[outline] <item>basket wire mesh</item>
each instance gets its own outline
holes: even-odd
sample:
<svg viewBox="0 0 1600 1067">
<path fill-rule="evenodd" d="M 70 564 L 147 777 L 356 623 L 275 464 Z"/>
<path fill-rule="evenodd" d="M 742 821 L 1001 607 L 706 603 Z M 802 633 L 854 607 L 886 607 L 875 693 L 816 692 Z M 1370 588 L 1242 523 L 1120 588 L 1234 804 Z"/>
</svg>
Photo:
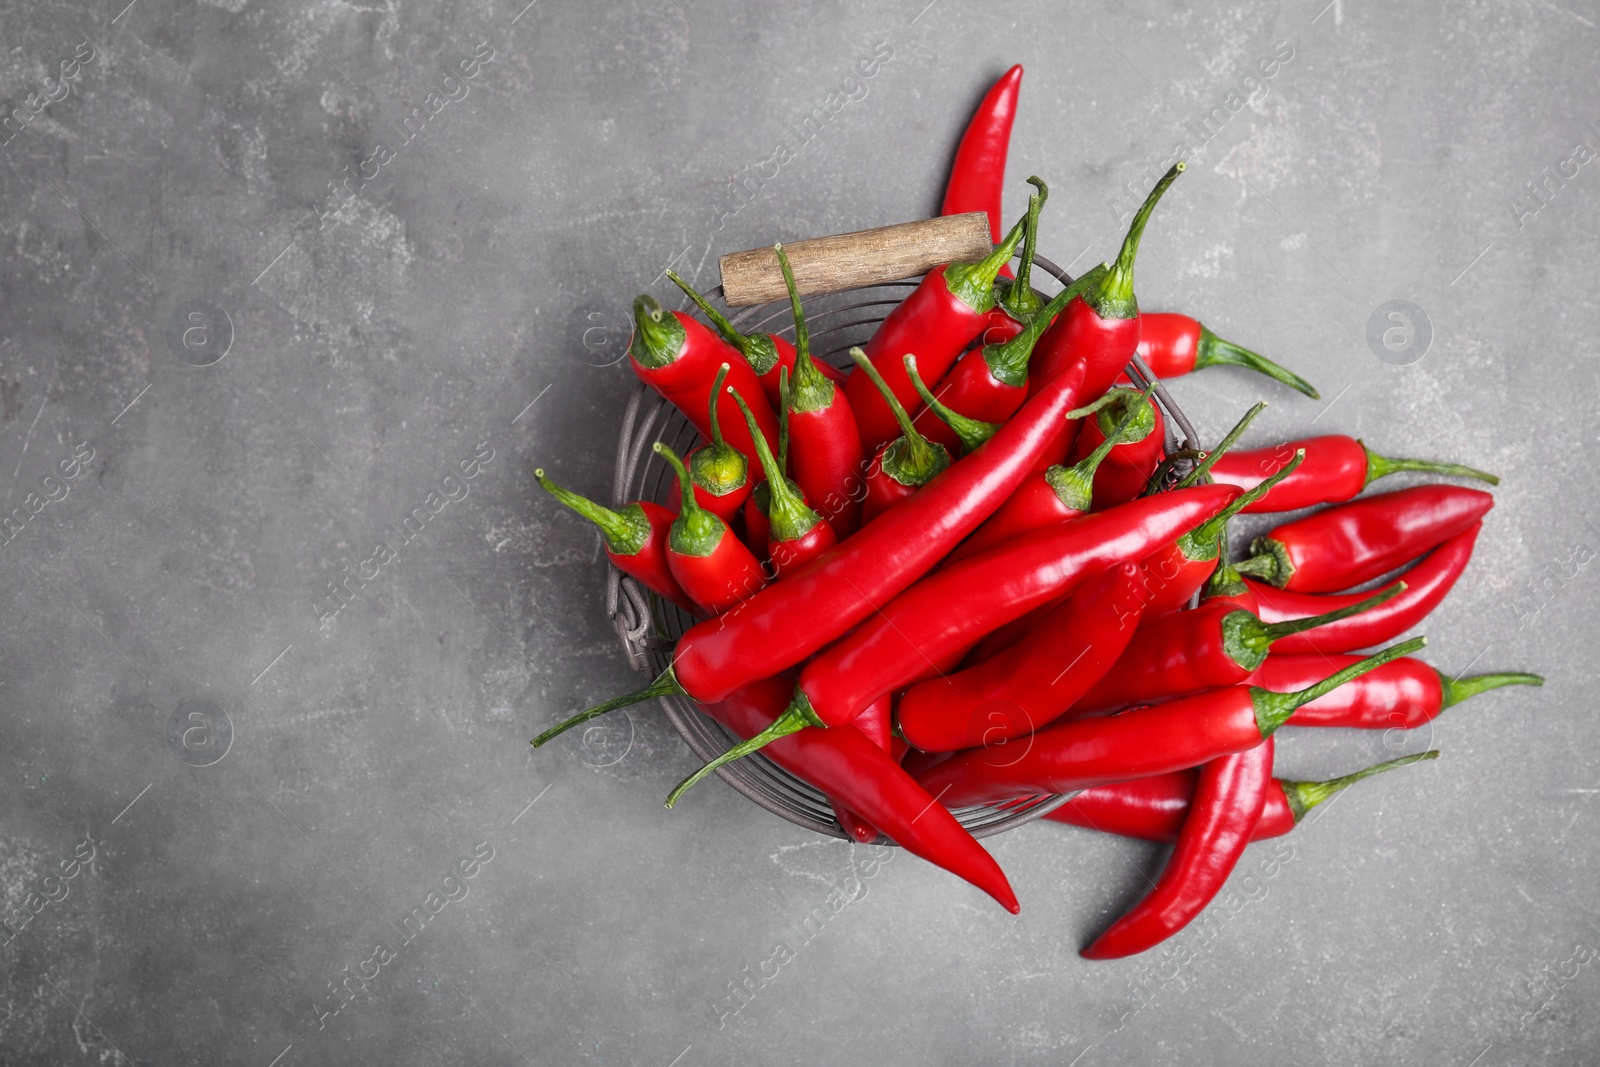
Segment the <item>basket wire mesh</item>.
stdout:
<svg viewBox="0 0 1600 1067">
<path fill-rule="evenodd" d="M 681 455 L 695 444 L 698 434 L 685 417 L 641 381 L 632 392 L 623 415 L 613 483 L 614 506 L 637 500 L 666 501 L 671 469 L 654 455 L 651 445 L 660 440 Z M 611 567 L 607 579 L 606 607 L 632 668 L 655 676 L 669 666 L 675 642 L 696 620 Z M 806 313 L 813 357 L 848 368 L 850 347 L 865 344 L 884 316 L 921 282 L 915 277 L 807 299 Z M 782 769 L 758 752 L 717 769 L 716 775 L 753 803 L 792 823 L 836 838 L 846 838 L 824 793 Z M 1071 794 L 1024 797 L 1000 805 L 955 809 L 954 815 L 975 838 L 987 837 L 1041 817 L 1067 801 Z M 685 697 L 660 697 L 669 721 L 697 757 L 707 762 L 722 754 L 737 740 Z M 794 336 L 787 300 L 724 312 L 741 332 Z M 1198 434 L 1159 382 L 1153 393 L 1167 415 L 1167 455 L 1198 449 Z M 1127 369 L 1130 378 L 1141 390 L 1155 376 L 1137 356 Z M 1068 286 L 1073 278 L 1043 256 L 1035 255 L 1035 267 Z M 721 286 L 705 294 L 710 301 L 721 303 Z M 894 844 L 880 834 L 879 843 Z"/>
</svg>

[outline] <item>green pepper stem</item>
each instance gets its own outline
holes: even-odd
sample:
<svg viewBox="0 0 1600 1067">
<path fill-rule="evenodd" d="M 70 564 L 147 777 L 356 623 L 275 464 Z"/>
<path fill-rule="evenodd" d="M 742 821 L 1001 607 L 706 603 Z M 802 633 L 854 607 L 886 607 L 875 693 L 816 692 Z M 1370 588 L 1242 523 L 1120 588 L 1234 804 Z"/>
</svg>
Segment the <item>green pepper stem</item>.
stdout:
<svg viewBox="0 0 1600 1067">
<path fill-rule="evenodd" d="M 707 492 L 720 498 L 741 489 L 748 484 L 750 473 L 749 462 L 742 452 L 725 443 L 718 412 L 718 399 L 722 393 L 723 384 L 730 370 L 729 363 L 722 363 L 716 375 L 708 401 L 711 441 L 707 446 L 697 449 L 690 455 L 687 465 L 693 482 Z"/>
<path fill-rule="evenodd" d="M 545 731 L 532 740 L 531 745 L 535 748 L 541 747 L 557 736 L 576 726 L 614 710 L 657 697 L 669 695 L 686 695 L 676 679 L 673 668 L 669 666 L 666 670 L 648 685 L 640 690 L 610 700 L 590 708 Z"/>
<path fill-rule="evenodd" d="M 1441 709 L 1451 707 L 1480 693 L 1510 685 L 1522 685 L 1543 686 L 1544 678 L 1535 674 L 1521 673 L 1495 673 L 1452 679 L 1440 672 L 1440 681 L 1443 692 L 1443 701 Z"/>
<path fill-rule="evenodd" d="M 724 316 L 697 290 L 691 286 L 669 267 L 665 273 L 668 278 L 682 290 L 685 294 L 711 322 L 718 332 L 728 343 L 744 352 L 751 339 L 737 330 L 728 319 Z"/>
<path fill-rule="evenodd" d="M 1147 222 L 1154 208 L 1167 189 L 1186 168 L 1186 163 L 1179 161 L 1157 183 L 1133 217 L 1115 263 L 1095 292 L 1084 298 L 1102 319 L 1125 319 L 1134 317 L 1139 313 L 1133 285 L 1134 263 Z"/>
<path fill-rule="evenodd" d="M 771 541 L 782 542 L 793 540 L 807 533 L 821 521 L 821 516 L 806 505 L 802 499 L 791 491 L 783 471 L 759 432 L 753 414 L 742 397 L 730 388 L 729 392 L 738 404 L 751 433 L 769 488 L 767 513 L 771 526 Z"/>
<path fill-rule="evenodd" d="M 912 485 L 923 484 L 949 463 L 949 455 L 942 445 L 927 440 L 914 426 L 905 409 L 860 347 L 850 349 L 851 358 L 862 372 L 866 374 L 890 408 L 902 432 L 902 436 L 890 444 L 884 453 L 885 471 L 903 484 Z M 892 454 L 898 475 L 888 470 Z"/>
<path fill-rule="evenodd" d="M 1278 540 L 1263 536 L 1254 540 L 1251 545 L 1252 556 L 1234 565 L 1240 572 L 1260 579 L 1281 588 L 1286 585 L 1293 573 L 1294 566 L 1285 546 Z"/>
<path fill-rule="evenodd" d="M 1304 461 L 1306 451 L 1302 448 L 1296 451 L 1295 456 L 1271 477 L 1264 480 L 1252 489 L 1243 493 L 1215 516 L 1179 538 L 1179 546 L 1187 558 L 1193 561 L 1217 557 L 1205 553 L 1217 553 L 1217 541 L 1227 522 L 1246 507 L 1260 499 L 1276 485 L 1290 474 Z"/>
<path fill-rule="evenodd" d="M 944 281 L 948 291 L 978 312 L 986 312 L 995 305 L 994 286 L 1000 270 L 1012 257 L 1025 232 L 1026 218 L 1018 221 L 1008 234 L 986 257 L 974 262 L 948 264 L 944 270 Z"/>
<path fill-rule="evenodd" d="M 1340 686 L 1387 663 L 1417 651 L 1426 646 L 1426 637 L 1418 637 L 1392 646 L 1338 671 L 1306 689 L 1285 693 L 1278 693 L 1258 687 L 1250 687 L 1258 728 L 1264 739 L 1290 718 L 1296 709 L 1331 692 Z"/>
<path fill-rule="evenodd" d="M 1000 424 L 974 419 L 961 414 L 948 407 L 931 392 L 917 370 L 915 357 L 908 353 L 904 358 L 904 365 L 913 386 L 926 404 L 958 437 L 965 453 L 973 452 L 997 432 Z"/>
<path fill-rule="evenodd" d="M 658 369 L 671 364 L 680 353 L 685 337 L 684 327 L 676 316 L 664 311 L 658 301 L 648 294 L 641 294 L 633 301 L 633 313 L 635 324 L 634 336 L 630 345 L 630 351 L 636 361 L 647 368 Z"/>
<path fill-rule="evenodd" d="M 1222 620 L 1223 647 L 1227 654 L 1246 670 L 1256 670 L 1266 658 L 1272 643 L 1286 636 L 1307 631 L 1366 611 L 1396 596 L 1405 589 L 1405 582 L 1397 582 L 1361 602 L 1315 616 L 1267 625 L 1251 612 L 1240 610 L 1229 613 Z"/>
<path fill-rule="evenodd" d="M 685 792 L 699 781 L 722 766 L 758 750 L 773 741 L 811 726 L 826 726 L 810 711 L 809 702 L 801 703 L 805 698 L 800 694 L 794 702 L 765 729 L 746 740 L 736 744 L 680 782 L 668 795 L 664 806 L 671 809 Z"/>
<path fill-rule="evenodd" d="M 1267 405 L 1264 400 L 1253 406 L 1186 477 L 1177 484 L 1174 488 L 1185 488 L 1198 484 L 1207 477 L 1216 460 L 1226 453 L 1239 439 Z"/>
<path fill-rule="evenodd" d="M 669 463 L 678 477 L 680 489 L 680 512 L 669 530 L 669 547 L 681 555 L 698 556 L 711 555 L 728 529 L 719 517 L 702 507 L 695 498 L 694 485 L 683 462 L 667 445 L 659 441 L 653 444 L 653 451 Z"/>
<path fill-rule="evenodd" d="M 1440 754 L 1438 750 L 1430 750 L 1379 763 L 1349 775 L 1329 780 L 1316 782 L 1280 780 L 1279 785 L 1285 796 L 1295 823 L 1299 823 L 1310 810 L 1346 788 L 1366 778 L 1394 769 L 1437 758 Z"/>
<path fill-rule="evenodd" d="M 1261 633 L 1269 644 L 1283 637 L 1303 632 L 1365 612 L 1397 596 L 1407 588 L 1405 581 L 1398 581 L 1357 603 L 1318 615 L 1301 619 L 1287 620 L 1272 624 L 1263 625 Z"/>
<path fill-rule="evenodd" d="M 796 357 L 793 376 L 794 384 L 793 402 L 797 411 L 812 412 L 826 409 L 834 402 L 836 386 L 817 367 L 810 353 L 809 332 L 789 259 L 782 243 L 773 246 L 788 292 L 794 325 Z"/>
<path fill-rule="evenodd" d="M 1018 388 L 1026 382 L 1029 362 L 1038 340 L 1054 319 L 1071 300 L 1084 294 L 1106 276 L 1107 264 L 1101 263 L 1077 279 L 1030 317 L 1025 327 L 1017 336 L 999 344 L 983 346 L 983 357 L 993 377 L 999 382 Z"/>
<path fill-rule="evenodd" d="M 1220 338 L 1202 324 L 1196 351 L 1195 369 L 1218 365 L 1230 365 L 1244 367 L 1266 375 L 1314 399 L 1320 399 L 1320 393 L 1305 379 L 1260 354 Z"/>
<path fill-rule="evenodd" d="M 551 481 L 542 468 L 535 468 L 534 476 L 543 489 L 559 502 L 591 522 L 599 528 L 611 550 L 621 555 L 635 555 L 648 537 L 648 522 L 642 530 L 639 523 L 629 521 L 628 516 L 598 504 Z"/>
<path fill-rule="evenodd" d="M 1098 468 L 1109 455 L 1113 448 L 1122 443 L 1150 400 L 1156 385 L 1153 381 L 1138 395 L 1137 402 L 1128 404 L 1128 409 L 1111 433 L 1105 436 L 1091 453 L 1069 468 L 1058 463 L 1045 470 L 1044 478 L 1065 507 L 1078 512 L 1087 512 L 1092 505 L 1093 481 Z"/>
<path fill-rule="evenodd" d="M 779 398 L 780 402 L 778 450 L 777 461 L 779 470 L 786 473 L 789 447 L 789 417 L 791 398 L 790 378 L 788 368 L 780 368 L 779 379 Z"/>
<path fill-rule="evenodd" d="M 1500 477 L 1487 472 L 1459 464 L 1387 457 L 1375 453 L 1362 442 L 1358 442 L 1366 453 L 1368 470 L 1364 487 L 1378 479 L 1397 472 L 1416 471 L 1477 479 L 1492 485 L 1499 485 Z"/>
<path fill-rule="evenodd" d="M 1015 277 L 1002 294 L 999 301 L 1005 311 L 1020 322 L 1027 323 L 1040 309 L 1044 302 L 1031 285 L 1031 273 L 1037 245 L 1039 215 L 1049 196 L 1048 185 L 1039 177 L 1035 175 L 1026 179 L 1038 191 L 1030 195 L 1023 242 Z"/>
<path fill-rule="evenodd" d="M 1218 536 L 1218 565 L 1208 578 L 1201 592 L 1202 601 L 1223 597 L 1238 596 L 1247 592 L 1248 588 L 1245 584 L 1243 578 L 1229 561 L 1229 534 L 1225 525 Z"/>
</svg>

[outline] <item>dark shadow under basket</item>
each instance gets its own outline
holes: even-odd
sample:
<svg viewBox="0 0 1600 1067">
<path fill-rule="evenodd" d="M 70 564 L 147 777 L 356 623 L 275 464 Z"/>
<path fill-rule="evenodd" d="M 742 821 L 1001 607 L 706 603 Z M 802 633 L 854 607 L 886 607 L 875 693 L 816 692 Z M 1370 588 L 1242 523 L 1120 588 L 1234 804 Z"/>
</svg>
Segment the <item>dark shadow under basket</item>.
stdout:
<svg viewBox="0 0 1600 1067">
<path fill-rule="evenodd" d="M 699 437 L 687 418 L 641 382 L 630 396 L 622 421 L 613 489 L 614 505 L 636 500 L 666 501 L 671 470 L 650 448 L 658 440 L 684 455 Z M 674 642 L 695 622 L 693 618 L 613 568 L 608 573 L 607 608 L 633 669 L 657 675 L 669 665 Z M 848 349 L 865 344 L 882 320 L 921 280 L 916 278 L 806 299 L 813 356 L 842 367 L 849 367 Z M 719 768 L 715 774 L 754 803 L 788 821 L 826 835 L 846 838 L 825 795 L 758 753 Z M 956 817 L 974 837 L 982 838 L 1036 819 L 1066 802 L 1070 795 L 1028 797 L 1005 805 L 956 809 Z M 707 762 L 726 751 L 736 740 L 685 697 L 662 697 L 667 716 L 696 756 Z M 787 300 L 741 309 L 729 318 L 744 333 L 768 332 L 793 337 L 793 325 Z M 1197 447 L 1198 435 L 1159 383 L 1154 393 L 1166 413 L 1169 428 L 1175 426 L 1184 434 L 1181 443 L 1168 434 L 1167 454 Z M 1036 267 L 1066 285 L 1073 279 L 1041 255 L 1035 258 Z M 1138 357 L 1129 365 L 1129 376 L 1142 387 L 1153 375 Z M 720 286 L 706 295 L 720 303 Z"/>
</svg>

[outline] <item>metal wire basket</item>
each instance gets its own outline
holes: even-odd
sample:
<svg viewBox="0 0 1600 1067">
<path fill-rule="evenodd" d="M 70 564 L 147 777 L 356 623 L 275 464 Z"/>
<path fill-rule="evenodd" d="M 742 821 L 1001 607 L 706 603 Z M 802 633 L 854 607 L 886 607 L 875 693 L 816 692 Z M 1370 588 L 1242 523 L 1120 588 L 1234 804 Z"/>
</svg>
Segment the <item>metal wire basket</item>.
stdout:
<svg viewBox="0 0 1600 1067">
<path fill-rule="evenodd" d="M 682 455 L 696 442 L 697 432 L 687 419 L 656 392 L 639 383 L 631 394 L 622 419 L 613 486 L 613 504 L 619 505 L 636 500 L 666 501 L 672 470 L 655 455 L 651 445 L 660 440 Z M 607 609 L 632 668 L 654 676 L 669 666 L 673 644 L 696 620 L 612 567 L 607 580 Z M 866 342 L 882 320 L 921 280 L 915 277 L 806 299 L 813 357 L 849 367 L 848 350 Z M 791 823 L 834 837 L 846 838 L 825 795 L 757 753 L 719 768 L 715 774 L 754 803 Z M 1068 794 L 1023 798 L 1003 805 L 958 809 L 953 814 L 974 837 L 984 838 L 1038 818 L 1071 799 Z M 669 719 L 692 751 L 705 762 L 719 756 L 737 741 L 686 697 L 670 696 L 661 699 Z M 776 301 L 728 314 L 735 326 L 745 333 L 769 332 L 793 337 L 788 301 Z M 1153 392 L 1166 414 L 1168 457 L 1197 449 L 1198 436 L 1160 383 Z M 1043 256 L 1035 256 L 1035 267 L 1069 286 L 1073 278 Z M 1141 389 L 1154 375 L 1137 356 L 1127 371 Z M 713 302 L 722 302 L 721 286 L 705 294 Z"/>
</svg>

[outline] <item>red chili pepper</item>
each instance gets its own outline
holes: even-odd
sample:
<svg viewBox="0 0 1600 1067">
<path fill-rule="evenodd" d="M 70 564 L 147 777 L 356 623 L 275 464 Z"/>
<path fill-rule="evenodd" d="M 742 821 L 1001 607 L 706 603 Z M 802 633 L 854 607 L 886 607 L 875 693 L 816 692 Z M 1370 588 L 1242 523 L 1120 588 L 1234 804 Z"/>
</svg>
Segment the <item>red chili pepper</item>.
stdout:
<svg viewBox="0 0 1600 1067">
<path fill-rule="evenodd" d="M 760 563 L 722 520 L 696 503 L 692 492 L 685 491 L 682 501 L 683 508 L 671 527 L 666 547 L 667 563 L 673 575 L 687 594 L 712 614 L 723 612 L 762 588 L 766 582 Z M 687 486 L 689 476 L 680 459 L 664 443 L 656 442 L 653 450 L 670 464 L 678 475 L 680 487 Z"/>
<path fill-rule="evenodd" d="M 1204 545 L 1219 544 L 1228 516 L 1224 515 L 1201 531 L 1192 531 L 1177 542 L 1162 548 L 1140 563 L 1146 576 L 1146 615 L 1151 618 L 1178 609 L 1191 597 L 1207 571 L 1221 555 L 1218 549 L 1207 550 Z M 990 658 L 1001 650 L 1014 644 L 1035 627 L 1050 607 L 1046 605 L 999 628 L 979 642 L 971 652 L 974 661 Z M 1067 503 L 1082 501 L 1092 494 L 1092 483 L 1071 474 L 1087 470 L 1089 479 L 1093 474 L 1093 453 L 1071 470 L 1064 468 L 1056 480 L 1062 491 L 1060 513 L 1069 519 Z M 1185 488 L 1205 482 L 1210 463 L 1227 450 L 1266 405 L 1258 403 L 1236 424 L 1209 455 L 1174 488 Z M 1031 487 L 1037 486 L 1031 476 L 1027 486 L 1032 499 L 1025 517 L 1045 523 L 1054 508 Z M 1119 439 L 1127 423 L 1123 423 L 1112 436 Z M 964 552 L 956 552 L 951 559 L 964 558 Z M 1143 395 L 1147 397 L 1154 387 L 1152 382 Z M 1079 409 L 1068 415 L 1076 415 L 1088 409 Z"/>
<path fill-rule="evenodd" d="M 1112 667 L 1134 634 L 1144 607 L 1136 595 L 1138 566 L 1125 560 L 1086 582 L 1069 598 L 1053 609 L 1029 635 L 1016 645 L 971 668 L 918 683 L 907 690 L 896 709 L 900 734 L 917 749 L 950 751 L 1002 742 L 1040 729 L 1070 707 Z"/>
<path fill-rule="evenodd" d="M 877 607 L 924 575 L 1016 489 L 1038 456 L 1056 437 L 1067 412 L 1074 408 L 1083 375 L 1072 371 L 1035 397 L 980 450 L 957 464 L 889 516 L 835 546 L 789 580 L 770 585 L 719 618 L 695 625 L 677 642 L 672 665 L 648 686 L 585 711 L 545 731 L 534 742 L 536 748 L 568 729 L 620 707 L 676 692 L 704 702 L 722 699 L 738 687 L 796 665 L 876 612 Z"/>
<path fill-rule="evenodd" d="M 1229 507 L 1209 521 L 1157 549 L 1140 561 L 1146 578 L 1147 594 L 1146 616 L 1150 618 L 1179 609 L 1195 595 L 1214 571 L 1220 558 L 1219 539 L 1228 521 L 1252 500 L 1268 491 L 1275 482 L 1270 478 L 1255 488 L 1237 497 Z M 1297 460 L 1272 477 L 1284 478 L 1295 469 Z"/>
<path fill-rule="evenodd" d="M 1238 571 L 1294 592 L 1323 593 L 1343 590 L 1381 576 L 1478 523 L 1494 505 L 1493 496 L 1480 490 L 1442 485 L 1426 485 L 1365 498 L 1321 511 L 1310 517 L 1278 526 L 1252 543 L 1253 557 L 1234 565 Z"/>
<path fill-rule="evenodd" d="M 1199 768 L 1193 801 L 1164 869 L 1149 892 L 1080 953 L 1091 960 L 1122 958 L 1145 951 L 1175 934 L 1201 913 L 1227 882 L 1258 824 L 1272 779 L 1273 743 L 1271 736 L 1250 749 L 1209 760 Z"/>
<path fill-rule="evenodd" d="M 1292 635 L 1279 640 L 1274 651 L 1282 653 L 1325 653 L 1348 652 L 1383 643 L 1414 627 L 1441 602 L 1469 563 L 1481 522 L 1438 547 L 1398 578 L 1384 586 L 1383 590 L 1404 583 L 1404 592 L 1377 608 L 1318 629 L 1315 633 Z M 1258 600 L 1260 618 L 1269 623 L 1308 617 L 1359 602 L 1371 593 L 1327 595 L 1295 593 L 1246 579 L 1248 586 Z"/>
<path fill-rule="evenodd" d="M 729 524 L 749 497 L 752 481 L 748 461 L 744 455 L 726 443 L 718 420 L 711 420 L 712 437 L 709 443 L 693 449 L 685 459 L 696 502 Z M 720 396 L 731 364 L 724 363 L 720 367 L 714 380 L 712 396 Z M 677 512 L 681 504 L 680 488 L 675 481 L 670 487 L 667 504 L 668 510 Z M 749 437 L 759 436 L 753 420 L 747 423 Z"/>
<path fill-rule="evenodd" d="M 1444 710 L 1480 693 L 1510 685 L 1543 686 L 1543 677 L 1524 673 L 1495 673 L 1452 679 L 1421 660 L 1406 658 L 1395 661 L 1330 694 L 1298 709 L 1290 719 L 1290 725 L 1371 729 L 1413 729 L 1429 723 Z M 1320 655 L 1290 655 L 1272 654 L 1250 676 L 1251 683 L 1277 692 L 1301 688 L 1304 677 L 1349 664 L 1355 657 L 1340 654 Z"/>
<path fill-rule="evenodd" d="M 786 398 L 779 398 L 795 440 L 792 468 L 795 480 L 805 496 L 828 521 L 839 538 L 849 537 L 860 526 L 864 484 L 862 474 L 865 459 L 856 422 L 842 385 L 825 374 L 809 352 L 809 334 L 788 258 L 781 245 L 773 246 L 788 287 L 795 329 L 797 355 Z"/>
<path fill-rule="evenodd" d="M 856 730 L 814 731 L 779 739 L 764 753 L 779 765 L 871 821 L 907 851 L 941 867 L 986 892 L 1013 914 L 1021 910 L 1003 872 L 987 851 L 886 754 Z M 728 694 L 722 702 L 702 705 L 707 714 L 742 738 L 759 737 L 783 708 L 791 691 L 792 678 L 781 676 L 751 683 Z"/>
<path fill-rule="evenodd" d="M 770 406 L 775 410 L 779 402 L 779 374 L 786 369 L 793 377 L 797 361 L 795 344 L 774 333 L 743 334 L 702 295 L 669 268 L 665 273 L 708 318 L 717 332 L 728 345 L 740 352 L 757 376 Z M 815 368 L 833 382 L 842 385 L 845 375 L 830 365 Z"/>
<path fill-rule="evenodd" d="M 1148 547 L 1213 514 L 1238 491 L 1229 486 L 1202 486 L 1130 503 L 1124 507 L 1036 533 L 924 579 L 874 611 L 874 616 L 804 666 L 789 708 L 765 736 L 777 736 L 812 726 L 835 727 L 847 724 L 872 701 L 919 678 L 927 666 L 964 651 L 990 630 L 1072 589 L 1096 571 L 1148 551 Z M 761 741 L 730 750 L 679 784 L 668 797 L 669 806 L 708 771 L 759 748 Z"/>
<path fill-rule="evenodd" d="M 647 501 L 628 504 L 619 511 L 606 508 L 552 482 L 543 469 L 535 469 L 534 474 L 540 485 L 557 500 L 598 527 L 606 542 L 606 552 L 613 565 L 645 586 L 693 614 L 707 614 L 683 590 L 669 569 L 666 556 L 666 544 L 675 515 L 660 505 Z"/>
<path fill-rule="evenodd" d="M 1139 705 L 1210 689 L 1253 682 L 1252 673 L 1265 661 L 1274 642 L 1368 610 L 1401 593 L 1402 585 L 1318 617 L 1265 624 L 1254 614 L 1226 603 L 1208 602 L 1191 611 L 1182 611 L 1151 618 L 1143 624 L 1112 670 L 1072 706 L 1071 715 L 1076 718 L 1129 705 Z M 1320 679 L 1323 673 L 1294 689 L 1300 689 Z"/>
<path fill-rule="evenodd" d="M 868 702 L 909 682 L 931 662 L 963 650 L 996 627 L 1072 590 L 1097 571 L 1146 554 L 1151 547 L 1205 521 L 1225 506 L 1238 492 L 1230 486 L 1202 486 L 1132 502 L 1122 508 L 1033 533 L 929 576 L 891 600 L 853 632 L 821 653 L 803 668 L 793 705 L 796 719 L 809 725 L 836 726 L 850 721 Z"/>
<path fill-rule="evenodd" d="M 1178 377 L 1209 366 L 1230 365 L 1243 367 L 1260 372 L 1314 399 L 1320 398 L 1320 394 L 1308 381 L 1265 357 L 1218 337 L 1196 319 L 1177 313 L 1142 312 L 1140 316 L 1140 338 L 1137 351 L 1158 378 Z"/>
<path fill-rule="evenodd" d="M 635 330 L 628 349 L 635 374 L 677 407 L 706 439 L 713 437 L 709 417 L 713 395 L 712 386 L 720 365 L 731 363 L 727 384 L 748 401 L 770 446 L 776 439 L 776 417 L 753 370 L 744 359 L 697 319 L 677 311 L 665 312 L 654 298 L 645 293 L 634 300 Z M 731 399 L 724 399 L 716 406 L 716 419 L 726 429 L 729 442 L 747 457 L 754 453 L 748 434 Z"/>
<path fill-rule="evenodd" d="M 1024 796 L 1061 793 L 1193 767 L 1216 757 L 1253 748 L 1285 722 L 1294 710 L 1354 677 L 1424 646 L 1424 637 L 1389 648 L 1300 692 L 1284 694 L 1244 685 L 1218 689 L 1105 717 L 1060 722 L 1034 734 L 1027 752 L 1019 759 L 1002 749 L 970 749 L 922 773 L 918 780 L 948 808 L 1005 802 Z"/>
<path fill-rule="evenodd" d="M 1176 841 L 1189 811 L 1199 776 L 1197 767 L 1185 770 L 1087 789 L 1044 817 L 1054 821 L 1132 838 L 1168 843 Z M 1316 782 L 1274 779 L 1265 791 L 1265 802 L 1251 839 L 1260 840 L 1286 835 L 1314 808 L 1357 781 L 1389 770 L 1439 757 L 1436 749 L 1376 764 L 1347 776 Z"/>
<path fill-rule="evenodd" d="M 1143 232 L 1156 202 L 1186 166 L 1180 161 L 1163 176 L 1133 218 L 1115 264 L 1094 289 L 1068 304 L 1035 346 L 1029 383 L 1031 393 L 1076 362 L 1086 365 L 1085 392 L 1095 398 L 1110 388 L 1136 353 L 1140 335 L 1139 311 L 1133 287 L 1133 266 Z"/>
<path fill-rule="evenodd" d="M 910 294 L 886 316 L 866 345 L 866 354 L 889 385 L 890 391 L 903 406 L 913 403 L 915 393 L 904 374 L 901 358 L 908 352 L 917 354 L 920 368 L 927 378 L 938 380 L 985 326 L 988 312 L 994 305 L 993 285 L 999 270 L 1011 257 L 1024 232 L 1021 221 L 988 257 L 978 262 L 935 267 Z M 870 454 L 902 432 L 897 419 L 872 382 L 857 373 L 846 379 L 845 390 L 858 425 L 865 454 Z"/>
<path fill-rule="evenodd" d="M 915 494 L 918 490 L 951 465 L 951 453 L 943 445 L 930 441 L 915 428 L 900 400 L 891 393 L 887 384 L 860 348 L 851 348 L 850 353 L 859 370 L 852 380 L 869 381 L 879 391 L 901 429 L 901 435 L 878 448 L 867 471 L 862 514 L 862 523 L 867 525 L 890 508 Z"/>
<path fill-rule="evenodd" d="M 1078 463 L 1093 454 L 1131 414 L 1135 418 L 1094 474 L 1091 510 L 1100 511 L 1132 499 L 1144 493 L 1152 476 L 1165 457 L 1166 433 L 1159 406 L 1145 394 L 1130 388 L 1115 388 L 1106 393 L 1094 418 L 1085 419 L 1069 454 L 1069 462 Z"/>
<path fill-rule="evenodd" d="M 1470 477 L 1496 485 L 1500 482 L 1495 475 L 1458 464 L 1384 457 L 1373 452 L 1361 441 L 1345 435 L 1325 435 L 1249 451 L 1232 453 L 1213 466 L 1214 478 L 1248 489 L 1279 469 L 1297 449 L 1305 449 L 1306 460 L 1294 477 L 1279 484 L 1272 492 L 1246 510 L 1254 513 L 1287 511 L 1350 500 L 1379 478 L 1402 471 L 1420 471 L 1448 476 Z"/>
<path fill-rule="evenodd" d="M 767 555 L 773 565 L 773 577 L 777 578 L 804 565 L 837 543 L 837 538 L 827 520 L 807 505 L 798 493 L 791 492 L 781 467 L 763 441 L 756 435 L 755 444 L 766 479 L 769 495 L 766 516 L 769 525 Z M 748 426 L 755 435 L 754 418 L 744 400 L 734 394 Z M 780 424 L 780 439 L 786 439 L 786 421 Z M 787 375 L 784 371 L 782 387 L 787 388 Z"/>
<path fill-rule="evenodd" d="M 1016 111 L 1023 69 L 1020 64 L 1012 67 L 989 89 L 972 116 L 956 150 L 941 210 L 942 216 L 981 211 L 988 213 L 993 241 L 999 242 L 1002 229 L 1002 194 L 1010 137 Z"/>
<path fill-rule="evenodd" d="M 1095 474 L 1099 466 L 1125 433 L 1131 432 L 1141 407 L 1130 405 L 1121 423 L 1087 455 L 1070 467 L 1055 464 L 1041 474 L 1031 474 L 1021 487 L 970 537 L 951 554 L 949 562 L 956 562 L 1037 529 L 1074 519 L 1090 511 Z M 1153 391 L 1153 384 L 1140 395 L 1147 399 Z M 1077 416 L 1086 408 L 1068 414 Z"/>
<path fill-rule="evenodd" d="M 1101 263 L 1050 301 L 1017 336 L 1001 344 L 988 344 L 972 350 L 962 357 L 932 392 L 947 407 L 965 417 L 991 423 L 1004 423 L 1028 397 L 1028 365 L 1035 345 L 1046 326 L 1065 305 L 1095 284 L 1108 267 Z M 931 438 L 953 448 L 961 436 L 951 430 L 931 406 L 924 408 L 912 422 Z M 918 394 L 926 405 L 928 397 L 920 390 Z"/>
</svg>

